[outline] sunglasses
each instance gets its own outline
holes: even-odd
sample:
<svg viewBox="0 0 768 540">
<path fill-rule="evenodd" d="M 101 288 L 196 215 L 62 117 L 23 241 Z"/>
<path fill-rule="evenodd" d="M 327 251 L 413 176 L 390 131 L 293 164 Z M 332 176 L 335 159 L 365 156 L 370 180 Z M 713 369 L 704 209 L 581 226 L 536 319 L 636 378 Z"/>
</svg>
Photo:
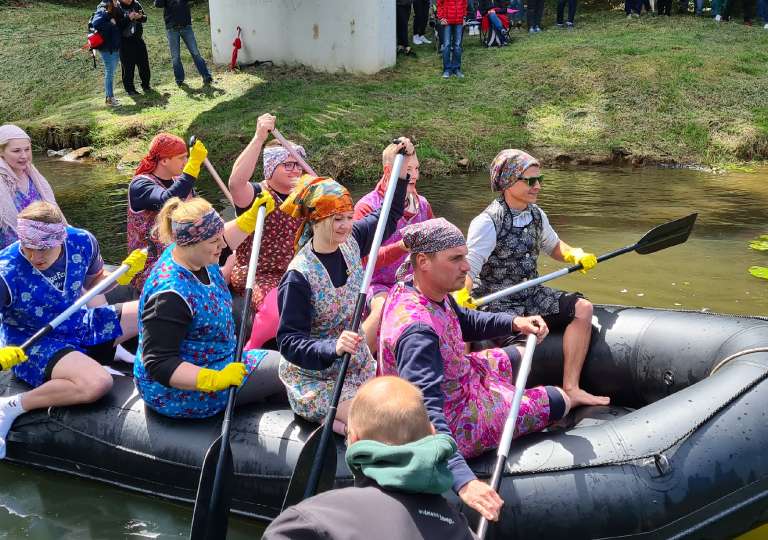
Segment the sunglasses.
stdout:
<svg viewBox="0 0 768 540">
<path fill-rule="evenodd" d="M 529 187 L 534 187 L 537 182 L 541 185 L 543 182 L 543 175 L 538 175 L 540 176 L 518 178 L 518 181 L 526 182 L 527 183 Z"/>
<path fill-rule="evenodd" d="M 289 172 L 300 169 L 301 165 L 297 162 L 283 162 L 282 164 L 285 170 L 285 171 Z"/>
</svg>

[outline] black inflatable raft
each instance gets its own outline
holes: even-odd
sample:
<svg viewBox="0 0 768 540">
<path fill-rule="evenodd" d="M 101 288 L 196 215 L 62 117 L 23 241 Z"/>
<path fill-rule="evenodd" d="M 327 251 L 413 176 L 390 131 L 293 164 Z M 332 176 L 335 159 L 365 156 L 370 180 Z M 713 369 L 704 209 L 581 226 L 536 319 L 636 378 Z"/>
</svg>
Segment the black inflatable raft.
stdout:
<svg viewBox="0 0 768 540">
<path fill-rule="evenodd" d="M 578 409 L 550 431 L 515 440 L 502 490 L 505 505 L 500 523 L 491 527 L 489 536 L 499 538 L 730 538 L 768 521 L 768 459 L 764 445 L 768 439 L 768 319 L 621 307 L 597 307 L 592 342 L 581 383 L 589 390 L 612 396 L 613 406 Z M 20 417 L 9 436 L 7 460 L 87 478 L 178 501 L 193 502 L 203 454 L 220 431 L 220 417 L 204 421 L 172 421 L 144 408 L 129 377 L 117 377 L 112 393 L 94 405 L 38 411 Z M 313 426 L 297 420 L 284 404 L 238 408 L 232 432 L 236 479 L 232 511 L 267 521 L 277 514 L 298 453 Z M 561 337 L 552 334 L 537 350 L 530 383 L 559 383 L 561 375 Z M 352 482 L 343 459 L 344 443 L 337 437 L 338 463 L 337 486 Z M 480 477 L 490 476 L 495 456 L 490 453 L 470 463 Z M 4 395 L 21 391 L 24 386 L 3 372 L 0 382 Z"/>
</svg>

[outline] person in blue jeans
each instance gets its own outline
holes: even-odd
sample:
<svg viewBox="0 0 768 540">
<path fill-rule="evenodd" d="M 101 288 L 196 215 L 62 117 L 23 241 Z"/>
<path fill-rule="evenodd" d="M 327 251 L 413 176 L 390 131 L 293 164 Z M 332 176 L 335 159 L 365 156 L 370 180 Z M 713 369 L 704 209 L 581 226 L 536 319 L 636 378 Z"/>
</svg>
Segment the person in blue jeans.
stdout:
<svg viewBox="0 0 768 540">
<path fill-rule="evenodd" d="M 105 0 L 98 5 L 91 24 L 104 40 L 102 46 L 98 49 L 104 63 L 105 75 L 104 79 L 105 103 L 108 107 L 118 106 L 119 102 L 114 98 L 114 75 L 120 59 L 120 49 L 123 30 L 129 21 L 120 6 L 119 0 Z"/>
<path fill-rule="evenodd" d="M 192 57 L 196 67 L 203 79 L 204 84 L 211 84 L 213 79 L 202 56 L 199 51 L 191 22 L 191 15 L 188 0 L 154 0 L 155 7 L 164 8 L 164 18 L 171 56 L 176 84 L 180 86 L 184 83 L 185 74 L 181 58 L 180 41 L 183 40 Z"/>
<path fill-rule="evenodd" d="M 566 1 L 568 6 L 568 16 L 566 26 L 567 24 L 568 29 L 573 29 L 575 16 L 577 5 L 577 0 L 562 0 L 558 0 L 557 7 L 557 22 L 556 20 L 557 27 L 562 28 L 564 27 L 564 14 Z"/>
<path fill-rule="evenodd" d="M 441 31 L 443 47 L 442 55 L 443 63 L 443 78 L 449 78 L 452 74 L 459 78 L 464 78 L 461 68 L 463 25 L 466 9 L 466 4 L 465 0 L 437 0 L 437 14 L 441 27 Z"/>
</svg>

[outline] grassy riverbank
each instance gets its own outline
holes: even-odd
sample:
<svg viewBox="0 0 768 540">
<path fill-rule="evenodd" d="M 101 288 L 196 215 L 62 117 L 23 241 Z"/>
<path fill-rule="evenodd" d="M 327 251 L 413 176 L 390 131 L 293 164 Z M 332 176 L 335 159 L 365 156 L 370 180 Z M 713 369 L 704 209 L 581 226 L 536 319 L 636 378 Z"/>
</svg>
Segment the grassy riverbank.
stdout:
<svg viewBox="0 0 768 540">
<path fill-rule="evenodd" d="M 204 89 L 187 53 L 183 53 L 190 88 L 180 89 L 174 84 L 160 10 L 147 8 L 150 19 L 145 31 L 157 94 L 133 99 L 124 94 L 117 74 L 116 94 L 125 106 L 112 111 L 103 108 L 101 63 L 95 70 L 87 54 L 78 51 L 92 6 L 61 2 L 0 2 L 0 121 L 15 121 L 30 129 L 39 145 L 92 144 L 100 158 L 132 164 L 143 153 L 150 138 L 160 129 L 201 136 L 210 147 L 212 160 L 224 173 L 253 132 L 257 115 L 266 110 L 277 114 L 281 132 L 307 145 L 315 169 L 349 180 L 375 177 L 382 145 L 392 136 L 403 132 L 417 139 L 425 173 L 436 175 L 483 168 L 501 147 L 528 147 L 551 162 L 601 163 L 616 159 L 639 164 L 656 162 L 724 166 L 752 160 L 768 160 L 768 31 L 735 23 L 717 25 L 712 20 L 689 17 L 624 19 L 623 10 L 581 12 L 575 32 L 558 31 L 551 23 L 552 8 L 547 7 L 547 31 L 534 36 L 514 32 L 514 44 L 502 50 L 481 48 L 477 36 L 465 36 L 465 80 L 440 80 L 440 61 L 431 46 L 418 47 L 418 58 L 398 58 L 397 66 L 373 76 L 328 75 L 297 68 L 250 68 L 234 74 L 217 67 L 215 87 Z M 201 51 L 211 51 L 206 3 L 194 8 L 194 22 Z"/>
</svg>

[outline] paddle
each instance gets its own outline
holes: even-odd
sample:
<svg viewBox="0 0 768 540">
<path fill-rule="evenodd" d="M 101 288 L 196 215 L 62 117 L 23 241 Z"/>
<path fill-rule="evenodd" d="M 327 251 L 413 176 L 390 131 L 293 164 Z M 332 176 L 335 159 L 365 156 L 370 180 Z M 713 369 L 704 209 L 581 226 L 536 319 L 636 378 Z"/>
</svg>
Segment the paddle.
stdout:
<svg viewBox="0 0 768 540">
<path fill-rule="evenodd" d="M 204 161 L 204 165 L 215 181 L 232 206 L 235 207 L 234 202 L 232 196 L 230 192 L 215 169 L 207 157 Z M 188 145 L 190 149 L 193 146 L 197 140 L 195 135 L 193 135 L 189 138 Z"/>
<path fill-rule="evenodd" d="M 511 445 L 528 376 L 531 368 L 532 360 L 538 336 L 529 333 L 526 340 L 526 345 L 515 383 L 515 392 L 509 413 L 506 419 L 497 453 L 497 459 L 490 485 L 494 490 L 498 492 L 501 484 L 502 476 Z M 486 518 L 481 517 L 477 530 L 477 536 L 481 540 L 485 538 L 489 523 Z"/>
<path fill-rule="evenodd" d="M 296 464 L 283 505 L 283 509 L 317 493 L 320 480 L 326 473 L 323 468 L 331 470 L 335 476 L 336 464 L 336 453 L 334 447 L 332 452 L 328 451 L 333 431 L 333 425 L 351 355 L 346 352 L 342 357 L 342 364 L 335 385 L 332 401 L 322 428 L 315 431 L 305 443 L 305 447 L 316 445 L 316 451 L 312 453 L 302 450 Z M 367 293 L 372 277 L 397 183 L 404 160 L 403 153 L 398 153 L 395 159 L 379 217 L 363 280 L 358 296 L 352 322 L 352 332 L 358 332 L 361 321 L 363 309 L 366 303 Z"/>
<path fill-rule="evenodd" d="M 641 255 L 653 253 L 684 242 L 688 239 L 697 217 L 697 212 L 684 217 L 674 220 L 658 226 L 650 230 L 636 243 L 599 256 L 596 261 L 602 262 L 626 253 L 633 251 Z M 582 269 L 582 264 L 576 264 L 531 280 L 526 281 L 480 298 L 472 302 L 478 307 L 519 292 L 523 290 Z"/>
<path fill-rule="evenodd" d="M 190 540 L 196 540 L 222 538 L 226 537 L 231 496 L 231 485 L 234 473 L 233 460 L 229 436 L 237 387 L 231 386 L 228 391 L 228 398 L 223 420 L 221 434 L 209 447 L 204 458 L 193 513 Z M 256 270 L 265 220 L 265 209 L 262 205 L 258 211 L 248 270 L 241 323 L 234 357 L 237 362 L 241 360 L 246 335 L 249 329 L 248 324 Z"/>
<path fill-rule="evenodd" d="M 277 128 L 274 128 L 270 131 L 275 138 L 289 153 L 299 164 L 305 171 L 313 176 L 318 176 L 310 166 L 284 137 Z"/>
<path fill-rule="evenodd" d="M 92 299 L 103 292 L 108 288 L 121 276 L 127 272 L 131 267 L 127 264 L 123 264 L 99 282 L 82 296 L 68 308 L 24 342 L 20 347 L 25 350 L 33 345 L 42 338 L 60 325 L 73 314 L 78 311 Z"/>
</svg>

